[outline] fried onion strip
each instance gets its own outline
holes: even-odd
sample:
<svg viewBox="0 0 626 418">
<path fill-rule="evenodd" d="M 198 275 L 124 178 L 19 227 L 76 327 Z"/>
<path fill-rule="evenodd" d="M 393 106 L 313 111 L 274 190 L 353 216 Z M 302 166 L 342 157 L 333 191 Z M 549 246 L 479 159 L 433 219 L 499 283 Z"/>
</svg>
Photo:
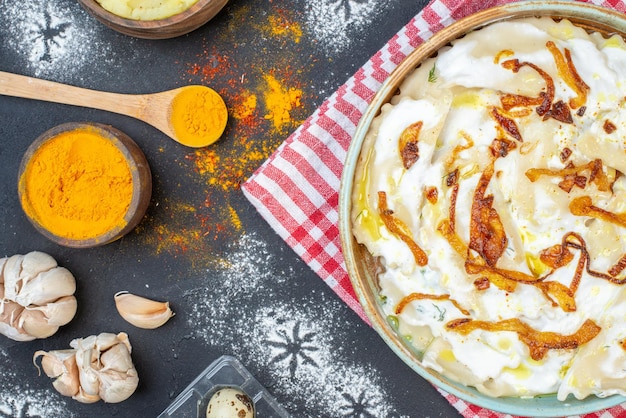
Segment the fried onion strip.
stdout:
<svg viewBox="0 0 626 418">
<path fill-rule="evenodd" d="M 553 246 L 543 250 L 540 254 L 540 260 L 546 265 L 552 269 L 557 269 L 566 265 L 573 260 L 574 256 L 568 249 L 566 245 L 557 244 Z"/>
<path fill-rule="evenodd" d="M 575 179 L 579 176 L 581 172 L 588 170 L 590 172 L 589 177 L 589 182 L 595 183 L 599 191 L 609 191 L 611 188 L 611 184 L 603 170 L 603 164 L 601 160 L 597 159 L 586 164 L 578 166 L 570 164 L 564 168 L 560 169 L 532 168 L 526 171 L 525 176 L 532 182 L 537 181 L 541 176 L 562 177 L 564 180 L 570 178 Z"/>
<path fill-rule="evenodd" d="M 570 287 L 574 292 L 578 285 L 577 281 L 579 282 L 582 275 L 583 269 L 590 275 L 594 277 L 606 280 L 614 284 L 621 285 L 626 283 L 626 277 L 620 279 L 612 275 L 592 270 L 590 267 L 590 257 L 586 247 L 586 244 L 582 237 L 578 234 L 573 232 L 568 232 L 563 238 L 562 245 L 581 251 L 581 258 L 577 267 L 577 271 Z"/>
<path fill-rule="evenodd" d="M 536 287 L 541 290 L 545 297 L 551 301 L 553 307 L 560 306 L 564 312 L 576 312 L 575 291 L 560 283 L 555 281 L 543 281 L 532 284 Z"/>
<path fill-rule="evenodd" d="M 561 52 L 553 41 L 547 41 L 546 46 L 553 56 L 559 75 L 568 86 L 575 92 L 576 97 L 569 100 L 569 105 L 572 109 L 576 109 L 586 104 L 589 87 L 580 76 L 577 71 L 572 60 L 570 50 L 566 48 L 564 49 L 565 57 Z"/>
<path fill-rule="evenodd" d="M 523 142 L 523 139 L 515 120 L 505 115 L 502 110 L 494 106 L 491 109 L 491 114 L 501 128 L 509 135 L 519 142 Z"/>
<path fill-rule="evenodd" d="M 395 313 L 399 314 L 405 309 L 407 305 L 414 301 L 419 300 L 430 300 L 445 301 L 449 301 L 462 313 L 469 316 L 470 312 L 462 307 L 460 305 L 456 300 L 450 298 L 450 295 L 436 295 L 420 293 L 412 293 L 402 298 L 402 299 L 398 304 L 395 309 Z"/>
<path fill-rule="evenodd" d="M 463 258 L 466 258 L 468 253 L 468 247 L 455 232 L 454 227 L 451 220 L 444 220 L 438 225 L 437 230 L 440 232 L 457 254 Z"/>
<path fill-rule="evenodd" d="M 468 259 L 465 263 L 465 269 L 468 274 L 478 275 L 487 279 L 496 286 L 501 289 L 508 292 L 514 292 L 518 283 L 533 285 L 543 282 L 551 273 L 548 274 L 541 277 L 537 277 L 518 271 L 499 268 L 481 264 L 475 260 Z"/>
<path fill-rule="evenodd" d="M 428 262 L 428 258 L 426 254 L 414 240 L 405 224 L 400 220 L 393 216 L 393 210 L 388 209 L 386 193 L 383 191 L 378 191 L 378 207 L 380 216 L 384 224 L 391 233 L 395 235 L 407 245 L 411 251 L 417 264 L 420 266 L 425 266 Z"/>
<path fill-rule="evenodd" d="M 475 330 L 480 329 L 490 332 L 504 332 L 508 331 L 517 333 L 520 340 L 529 348 L 532 360 L 541 360 L 550 349 L 574 349 L 590 341 L 598 335 L 601 329 L 593 320 L 587 319 L 575 333 L 570 335 L 565 335 L 553 332 L 544 332 L 536 330 L 527 324 L 516 318 L 508 319 L 496 322 L 481 321 L 464 318 L 448 322 L 446 328 L 450 330 L 455 331 L 463 335 L 467 335 Z"/>
<path fill-rule="evenodd" d="M 401 134 L 399 140 L 399 152 L 404 168 L 408 170 L 419 158 L 419 146 L 418 148 L 419 135 L 423 125 L 423 121 L 418 121 L 405 128 Z"/>
<path fill-rule="evenodd" d="M 456 169 L 446 177 L 446 184 L 448 187 L 452 187 L 451 195 L 450 199 L 449 216 L 450 227 L 451 231 L 455 231 L 456 219 L 456 204 L 458 195 L 459 187 L 458 180 L 459 174 L 458 169 Z"/>
<path fill-rule="evenodd" d="M 611 268 L 608 272 L 611 276 L 616 276 L 622 272 L 626 266 L 626 254 L 624 254 L 617 263 L 613 266 Z"/>
<path fill-rule="evenodd" d="M 615 224 L 622 227 L 626 227 L 626 214 L 618 214 L 605 210 L 594 205 L 590 196 L 582 196 L 574 199 L 570 202 L 569 207 L 572 214 L 578 216 L 586 216 L 598 219 Z"/>
<path fill-rule="evenodd" d="M 536 111 L 538 115 L 543 116 L 550 110 L 555 94 L 555 89 L 554 82 L 551 76 L 535 64 L 528 62 L 521 62 L 517 59 L 503 61 L 502 66 L 505 68 L 517 73 L 522 67 L 527 66 L 533 69 L 544 79 L 546 86 L 546 91 L 539 92 L 539 98 L 527 98 L 523 99 L 524 96 L 514 95 L 504 95 L 501 99 L 504 109 L 507 110 L 518 105 L 538 105 Z"/>
<path fill-rule="evenodd" d="M 471 210 L 470 227 L 470 239 L 469 248 L 477 252 L 490 266 L 494 266 L 506 249 L 508 241 L 504 227 L 497 212 L 493 207 L 493 196 L 485 196 L 486 190 L 493 174 L 493 162 L 485 170 L 482 174 L 474 193 Z"/>
</svg>

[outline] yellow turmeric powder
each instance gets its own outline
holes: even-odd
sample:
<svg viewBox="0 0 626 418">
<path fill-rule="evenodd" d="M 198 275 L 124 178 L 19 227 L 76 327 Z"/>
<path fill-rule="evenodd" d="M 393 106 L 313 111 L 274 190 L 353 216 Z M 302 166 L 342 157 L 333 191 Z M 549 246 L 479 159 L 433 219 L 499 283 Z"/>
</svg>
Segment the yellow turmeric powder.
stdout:
<svg viewBox="0 0 626 418">
<path fill-rule="evenodd" d="M 133 195 L 133 187 L 131 169 L 122 152 L 93 128 L 79 128 L 75 130 L 63 132 L 47 140 L 35 151 L 27 164 L 19 180 L 20 184 L 22 206 L 27 215 L 38 224 L 56 236 L 76 240 L 97 238 L 110 231 L 123 229 L 127 223 L 125 216 L 130 206 Z"/>
<path fill-rule="evenodd" d="M 220 138 L 224 131 L 228 117 L 228 112 L 225 103 L 219 94 L 210 88 L 203 86 L 189 86 L 176 95 L 172 103 L 170 119 L 174 132 L 181 143 L 191 147 L 200 147 L 212 144 Z"/>
<path fill-rule="evenodd" d="M 264 118 L 271 121 L 276 132 L 280 133 L 284 133 L 285 128 L 295 124 L 295 122 L 291 115 L 292 110 L 301 106 L 302 90 L 293 87 L 289 88 L 283 86 L 278 79 L 271 74 L 266 74 L 264 78 L 267 85 L 267 88 L 264 94 L 265 105 L 268 112 Z"/>
</svg>

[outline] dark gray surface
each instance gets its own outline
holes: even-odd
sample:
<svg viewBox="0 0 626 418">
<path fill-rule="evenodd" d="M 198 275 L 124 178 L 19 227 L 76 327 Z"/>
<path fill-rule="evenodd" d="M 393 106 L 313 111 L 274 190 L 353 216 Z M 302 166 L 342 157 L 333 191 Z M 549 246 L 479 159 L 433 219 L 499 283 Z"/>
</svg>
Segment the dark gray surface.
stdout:
<svg viewBox="0 0 626 418">
<path fill-rule="evenodd" d="M 363 416 L 458 417 L 456 410 L 433 388 L 397 358 L 372 329 L 365 325 L 293 252 L 262 219 L 236 186 L 221 182 L 244 181 L 261 162 L 251 161 L 239 173 L 210 184 L 217 177 L 197 170 L 195 151 L 178 145 L 153 128 L 131 118 L 88 109 L 0 96 L 0 257 L 37 250 L 51 254 L 77 277 L 78 312 L 74 320 L 49 339 L 19 343 L 0 335 L 0 416 L 27 417 L 157 416 L 208 365 L 223 354 L 236 357 L 295 417 Z M 302 121 L 425 5 L 426 1 L 400 0 L 232 1 L 212 22 L 191 34 L 174 40 L 150 41 L 130 38 L 109 30 L 83 11 L 75 0 L 39 1 L 0 0 L 0 70 L 38 77 L 89 88 L 126 93 L 148 93 L 208 80 L 191 70 L 194 63 L 206 64 L 226 54 L 239 67 L 213 75 L 210 86 L 223 94 L 230 108 L 242 83 L 254 91 L 262 74 L 291 70 L 303 91 L 302 104 L 292 115 Z M 153 198 L 146 217 L 135 231 L 118 241 L 96 249 L 71 249 L 57 246 L 38 234 L 27 221 L 17 199 L 17 170 L 22 153 L 39 134 L 60 123 L 88 120 L 113 125 L 135 139 L 145 153 L 153 171 Z M 134 396 L 119 404 L 82 404 L 56 394 L 48 377 L 39 375 L 31 360 L 35 350 L 68 349 L 70 340 L 101 332 L 128 332 L 141 382 Z M 158 330 L 140 330 L 124 322 L 115 311 L 112 294 L 122 290 L 170 302 L 177 315 Z M 244 129 L 232 121 L 222 139 L 211 148 L 225 160 L 247 150 L 242 141 L 274 149 L 296 126 L 277 132 L 262 124 L 254 129 Z M 272 35 L 267 29 L 270 16 L 281 16 L 300 25 L 303 32 L 300 40 Z M 319 11 L 332 11 L 345 21 L 341 33 L 329 34 L 328 16 L 321 16 Z M 233 221 L 231 209 L 239 215 L 241 227 Z M 344 17 L 349 5 L 352 18 Z"/>
</svg>

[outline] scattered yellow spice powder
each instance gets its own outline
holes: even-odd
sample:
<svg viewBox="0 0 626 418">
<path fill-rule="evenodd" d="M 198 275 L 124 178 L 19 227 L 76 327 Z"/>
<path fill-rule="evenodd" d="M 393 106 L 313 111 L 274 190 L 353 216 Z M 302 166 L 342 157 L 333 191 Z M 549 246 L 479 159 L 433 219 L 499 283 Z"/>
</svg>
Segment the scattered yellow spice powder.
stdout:
<svg viewBox="0 0 626 418">
<path fill-rule="evenodd" d="M 236 211 L 230 204 L 228 207 L 230 215 L 231 221 L 231 223 L 235 230 L 241 230 L 242 226 L 242 223 L 237 212 Z"/>
<path fill-rule="evenodd" d="M 291 127 L 294 121 L 291 117 L 291 112 L 293 109 L 301 106 L 300 100 L 302 96 L 302 90 L 292 87 L 284 87 L 277 78 L 270 74 L 265 74 L 264 78 L 267 88 L 264 92 L 265 107 L 268 113 L 264 117 L 271 121 L 275 130 L 280 133 L 284 133 L 285 127 Z"/>
<path fill-rule="evenodd" d="M 238 104 L 233 110 L 233 117 L 237 119 L 245 119 L 253 116 L 257 108 L 257 96 L 254 94 L 249 92 L 245 92 L 240 99 L 241 103 Z"/>
<path fill-rule="evenodd" d="M 271 33 L 275 36 L 286 36 L 290 35 L 293 39 L 295 43 L 299 43 L 303 33 L 302 29 L 299 23 L 295 21 L 289 21 L 285 15 L 274 14 L 276 15 L 270 15 L 268 19 Z"/>
</svg>

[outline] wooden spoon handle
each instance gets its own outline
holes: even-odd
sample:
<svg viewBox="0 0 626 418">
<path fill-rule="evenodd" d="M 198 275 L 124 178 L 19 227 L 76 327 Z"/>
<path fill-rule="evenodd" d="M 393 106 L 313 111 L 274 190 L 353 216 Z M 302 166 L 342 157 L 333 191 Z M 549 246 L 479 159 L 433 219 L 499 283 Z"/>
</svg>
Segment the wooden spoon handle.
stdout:
<svg viewBox="0 0 626 418">
<path fill-rule="evenodd" d="M 87 89 L 15 74 L 0 71 L 0 94 L 17 97 L 40 100 L 51 102 L 92 108 L 140 118 L 146 106 L 146 98 L 142 95 L 135 95 L 104 92 Z"/>
</svg>

